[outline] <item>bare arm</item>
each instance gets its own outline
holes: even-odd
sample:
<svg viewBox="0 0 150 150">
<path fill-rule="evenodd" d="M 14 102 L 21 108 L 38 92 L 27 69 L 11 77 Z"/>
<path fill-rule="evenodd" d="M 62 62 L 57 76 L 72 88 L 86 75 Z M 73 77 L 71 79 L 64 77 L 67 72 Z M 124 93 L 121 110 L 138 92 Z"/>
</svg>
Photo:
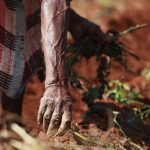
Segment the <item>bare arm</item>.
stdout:
<svg viewBox="0 0 150 150">
<path fill-rule="evenodd" d="M 41 101 L 38 114 L 38 123 L 42 126 L 44 131 L 49 135 L 59 134 L 63 134 L 66 129 L 70 128 L 72 116 L 72 103 L 71 99 L 67 85 L 67 82 L 65 70 L 65 62 L 64 58 L 67 36 L 67 30 L 69 29 L 75 40 L 77 41 L 81 39 L 87 35 L 93 35 L 95 37 L 101 38 L 103 41 L 104 34 L 99 27 L 95 24 L 80 16 L 73 11 L 69 6 L 69 0 L 42 0 L 41 11 L 41 22 L 42 40 L 42 44 L 43 48 L 46 67 L 45 91 Z M 70 17 L 70 26 L 69 23 L 69 15 Z"/>
<path fill-rule="evenodd" d="M 65 62 L 64 57 L 67 37 L 67 33 L 69 22 L 69 4 L 68 0 L 44 0 L 42 1 L 41 12 L 41 22 L 42 40 L 42 44 L 43 48 L 46 67 L 45 91 L 45 92 L 41 100 L 41 101 L 38 114 L 38 121 L 43 127 L 43 129 L 48 135 L 61 134 L 67 129 L 70 128 L 71 121 L 72 117 L 72 103 L 66 81 L 65 66 Z"/>
</svg>

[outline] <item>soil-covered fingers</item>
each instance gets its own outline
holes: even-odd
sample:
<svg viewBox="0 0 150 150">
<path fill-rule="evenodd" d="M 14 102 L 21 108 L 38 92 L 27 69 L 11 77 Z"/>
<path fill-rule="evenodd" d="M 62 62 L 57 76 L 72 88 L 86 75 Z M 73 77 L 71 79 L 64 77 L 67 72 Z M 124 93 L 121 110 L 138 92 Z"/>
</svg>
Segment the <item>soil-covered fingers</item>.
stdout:
<svg viewBox="0 0 150 150">
<path fill-rule="evenodd" d="M 72 101 L 68 100 L 65 102 L 64 101 L 63 112 L 62 121 L 60 126 L 56 134 L 54 135 L 58 136 L 57 135 L 61 136 L 61 135 L 65 134 L 66 131 L 71 128 L 72 114 Z"/>
<path fill-rule="evenodd" d="M 63 132 L 70 128 L 72 117 L 72 101 L 68 99 L 72 99 L 70 97 L 70 95 L 66 94 L 66 90 L 65 92 L 63 88 L 61 92 L 59 88 L 58 88 L 55 95 L 47 96 L 49 92 L 50 91 L 47 91 L 41 100 L 38 115 L 38 123 L 43 127 L 43 131 L 47 133 L 48 136 L 51 136 L 56 134 L 57 132 L 57 135 L 62 135 Z"/>
<path fill-rule="evenodd" d="M 38 112 L 37 121 L 39 125 L 42 125 L 43 123 L 43 117 L 47 107 L 46 99 L 45 98 L 41 98 L 40 104 Z"/>
<path fill-rule="evenodd" d="M 53 112 L 49 126 L 47 131 L 47 135 L 50 136 L 55 135 L 58 130 L 59 126 L 60 126 L 62 117 L 63 109 L 63 101 L 60 100 L 60 102 L 59 100 L 55 107 Z"/>
<path fill-rule="evenodd" d="M 51 119 L 54 109 L 54 105 L 53 101 L 49 100 L 49 103 L 44 114 L 43 119 L 43 123 L 42 127 L 44 132 L 47 132 L 48 127 L 50 123 Z"/>
<path fill-rule="evenodd" d="M 54 108 L 54 100 L 51 99 L 47 97 L 43 97 L 42 99 L 41 97 L 40 108 L 39 106 L 38 116 L 37 118 L 38 124 L 42 126 L 44 132 L 46 132 L 50 122 L 51 118 Z"/>
</svg>

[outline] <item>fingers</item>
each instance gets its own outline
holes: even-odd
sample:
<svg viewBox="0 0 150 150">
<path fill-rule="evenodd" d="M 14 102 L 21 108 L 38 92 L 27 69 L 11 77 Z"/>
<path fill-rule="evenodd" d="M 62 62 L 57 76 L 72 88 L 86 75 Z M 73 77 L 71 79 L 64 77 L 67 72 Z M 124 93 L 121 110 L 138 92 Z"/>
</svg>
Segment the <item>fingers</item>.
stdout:
<svg viewBox="0 0 150 150">
<path fill-rule="evenodd" d="M 48 105 L 46 110 L 44 114 L 43 121 L 43 131 L 46 132 L 50 123 L 52 114 L 53 114 L 53 109 L 54 111 L 53 106 L 54 108 L 53 104 L 54 105 L 52 102 L 54 101 L 48 100 L 50 101 L 49 105 Z"/>
<path fill-rule="evenodd" d="M 68 100 L 64 102 L 63 100 L 58 101 L 55 107 L 54 106 L 54 100 L 46 99 L 42 98 L 38 114 L 38 123 L 43 126 L 43 131 L 46 132 L 47 130 L 47 134 L 48 136 L 57 135 L 62 135 L 66 132 L 65 131 L 69 129 L 71 125 L 72 115 L 72 102 Z"/>
<path fill-rule="evenodd" d="M 58 103 L 57 104 L 55 107 L 53 114 L 51 118 L 50 124 L 48 128 L 47 135 L 51 136 L 55 134 L 56 134 L 57 131 L 60 125 L 61 121 L 63 106 L 63 101 L 61 101 Z"/>
<path fill-rule="evenodd" d="M 66 101 L 64 105 L 64 112 L 63 113 L 62 120 L 59 130 L 58 128 L 58 133 L 57 131 L 56 136 L 59 135 L 60 135 L 60 136 L 64 134 L 65 132 L 66 131 L 71 128 L 72 113 L 72 102 L 70 101 Z"/>
<path fill-rule="evenodd" d="M 42 125 L 43 121 L 43 116 L 45 112 L 47 107 L 46 101 L 43 97 L 41 100 L 41 101 L 38 113 L 37 121 L 39 125 Z"/>
</svg>

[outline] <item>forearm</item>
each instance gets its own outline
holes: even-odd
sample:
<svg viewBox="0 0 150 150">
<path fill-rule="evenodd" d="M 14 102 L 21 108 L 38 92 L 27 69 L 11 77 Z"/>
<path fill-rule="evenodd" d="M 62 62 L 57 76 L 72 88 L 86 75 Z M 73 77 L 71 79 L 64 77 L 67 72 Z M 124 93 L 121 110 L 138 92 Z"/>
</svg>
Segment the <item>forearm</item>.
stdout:
<svg viewBox="0 0 150 150">
<path fill-rule="evenodd" d="M 65 61 L 64 59 L 67 36 L 67 33 L 69 21 L 69 6 L 67 2 L 67 0 L 61 1 L 60 0 L 58 4 L 55 2 L 51 2 L 51 0 L 47 1 L 45 1 L 42 3 L 41 12 L 41 24 L 42 38 L 42 42 L 44 54 L 45 61 L 46 67 L 46 75 L 45 84 L 46 88 L 54 84 L 54 85 L 58 84 L 62 84 L 64 83 L 66 79 L 65 68 Z"/>
</svg>

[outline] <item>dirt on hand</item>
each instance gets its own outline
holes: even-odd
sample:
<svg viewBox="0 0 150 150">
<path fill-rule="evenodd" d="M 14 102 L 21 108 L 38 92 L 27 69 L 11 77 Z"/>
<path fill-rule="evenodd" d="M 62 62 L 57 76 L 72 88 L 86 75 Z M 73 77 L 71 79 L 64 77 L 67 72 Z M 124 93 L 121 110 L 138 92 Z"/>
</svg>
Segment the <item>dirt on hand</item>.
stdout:
<svg viewBox="0 0 150 150">
<path fill-rule="evenodd" d="M 93 115 L 89 115 L 86 119 L 83 119 L 83 114 L 89 110 L 86 104 L 82 101 L 80 93 L 76 89 L 70 88 L 74 100 L 73 113 L 73 124 L 78 123 L 79 132 L 83 135 L 89 139 L 93 141 L 100 141 L 106 145 L 115 145 L 114 147 L 119 150 L 123 149 L 136 149 L 122 134 L 118 128 L 115 124 L 111 123 L 108 130 L 108 118 L 113 122 L 112 110 L 121 111 L 118 120 L 123 130 L 126 134 L 129 139 L 139 145 L 145 150 L 150 149 L 150 140 L 149 136 L 150 126 L 150 119 L 146 119 L 146 123 L 141 122 L 140 120 L 135 117 L 131 110 L 124 108 L 120 105 L 111 100 L 101 100 L 100 102 L 101 108 L 98 114 Z M 116 6 L 117 2 L 114 2 L 110 8 L 104 10 L 97 0 L 89 1 L 83 0 L 82 2 L 78 0 L 73 2 L 73 7 L 82 15 L 90 19 L 100 25 L 106 31 L 109 29 L 113 28 L 118 31 L 122 31 L 127 28 L 134 25 L 139 24 L 150 23 L 150 9 L 149 0 L 139 0 L 135 1 L 125 0 L 121 3 Z M 150 57 L 149 55 L 150 51 L 149 47 L 150 39 L 149 33 L 150 28 L 148 27 L 143 29 L 127 35 L 120 39 L 127 45 L 127 48 L 140 57 L 140 61 L 135 60 L 129 56 L 128 59 L 129 65 L 132 70 L 139 73 L 146 68 L 150 68 Z M 36 74 L 29 83 L 28 83 L 24 97 L 23 116 L 23 120 L 29 131 L 38 133 L 40 129 L 37 124 L 37 112 L 39 104 L 39 101 L 44 91 L 44 85 L 39 80 Z M 96 84 L 97 80 L 96 78 L 97 64 L 94 57 L 88 60 L 82 59 L 76 64 L 74 69 L 82 76 L 86 76 L 87 79 Z M 139 75 L 128 73 L 127 72 L 125 81 L 131 84 L 134 88 L 140 92 L 145 96 L 144 100 L 148 103 L 150 103 L 150 92 L 145 92 L 149 83 L 147 80 Z M 61 143 L 69 144 L 68 145 L 73 143 L 84 146 L 85 149 L 92 149 L 92 145 L 95 149 L 96 144 L 89 142 L 84 142 L 79 138 L 75 138 L 69 133 L 57 141 Z M 123 70 L 121 65 L 114 63 L 111 72 L 111 79 L 119 79 L 122 75 Z M 53 138 L 47 139 L 44 133 L 40 132 L 39 138 L 50 141 L 56 140 Z M 106 111 L 109 107 L 109 113 Z M 112 117 L 108 117 L 108 113 Z"/>
</svg>

